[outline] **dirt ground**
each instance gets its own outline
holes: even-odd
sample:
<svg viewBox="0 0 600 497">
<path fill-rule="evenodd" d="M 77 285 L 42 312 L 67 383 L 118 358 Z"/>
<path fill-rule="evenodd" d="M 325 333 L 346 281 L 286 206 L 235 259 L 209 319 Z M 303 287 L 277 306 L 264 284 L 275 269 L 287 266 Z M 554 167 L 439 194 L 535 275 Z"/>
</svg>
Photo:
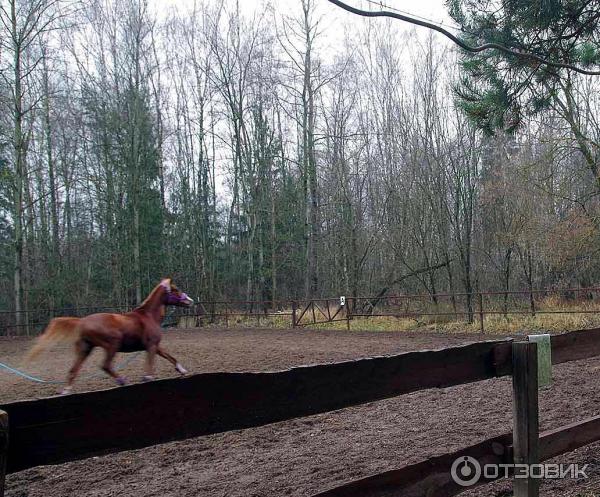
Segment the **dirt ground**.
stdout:
<svg viewBox="0 0 600 497">
<path fill-rule="evenodd" d="M 511 430 L 511 381 L 506 378 L 443 389 L 429 390 L 351 408 L 256 428 L 208 436 L 54 466 L 35 468 L 7 476 L 7 497 L 65 497 L 69 496 L 126 497 L 168 496 L 173 497 L 261 497 L 306 496 L 357 478 L 414 463 Z M 446 335 L 400 332 L 364 332 L 292 330 L 190 330 L 166 332 L 163 343 L 192 373 L 214 371 L 276 370 L 295 365 L 320 363 L 424 349 L 439 348 L 474 341 L 474 335 Z M 553 387 L 540 393 L 541 429 L 550 429 L 600 413 L 600 358 L 555 366 Z M 600 446 L 599 442 L 562 457 L 555 462 L 587 464 L 588 480 L 545 482 L 542 487 L 543 496 L 600 497 Z M 0 339 L 0 361 L 48 379 L 62 379 L 71 361 L 70 350 L 61 349 L 42 357 L 36 364 L 24 365 L 22 357 L 31 343 L 25 339 Z M 36 384 L 0 371 L 0 403 L 21 399 L 52 395 L 58 386 Z M 94 353 L 76 386 L 77 391 L 112 387 L 110 380 L 98 373 L 99 354 Z M 510 496 L 510 482 L 502 481 L 461 494 L 467 496 Z M 123 374 L 138 382 L 143 374 L 143 358 L 141 354 L 123 368 Z M 166 362 L 161 362 L 158 376 L 165 377 L 175 374 Z"/>
</svg>

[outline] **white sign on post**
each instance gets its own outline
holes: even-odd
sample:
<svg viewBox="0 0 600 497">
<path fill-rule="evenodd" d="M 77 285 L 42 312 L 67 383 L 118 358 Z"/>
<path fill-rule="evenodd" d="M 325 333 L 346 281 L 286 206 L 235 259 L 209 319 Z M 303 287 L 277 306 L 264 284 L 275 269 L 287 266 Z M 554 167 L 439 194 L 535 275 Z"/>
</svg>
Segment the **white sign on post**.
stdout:
<svg viewBox="0 0 600 497">
<path fill-rule="evenodd" d="M 340 296 L 340 306 L 345 306 L 346 301 L 346 297 L 344 296 Z"/>
</svg>

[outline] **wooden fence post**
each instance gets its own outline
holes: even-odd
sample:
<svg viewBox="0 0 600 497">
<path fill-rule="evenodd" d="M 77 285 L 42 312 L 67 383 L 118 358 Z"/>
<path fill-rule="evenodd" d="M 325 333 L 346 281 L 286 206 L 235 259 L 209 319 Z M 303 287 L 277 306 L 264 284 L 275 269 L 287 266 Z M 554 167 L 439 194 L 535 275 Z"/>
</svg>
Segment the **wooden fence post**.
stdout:
<svg viewBox="0 0 600 497">
<path fill-rule="evenodd" d="M 484 322 L 483 301 L 483 297 L 481 292 L 478 293 L 479 307 L 480 328 L 480 333 L 484 333 Z"/>
<path fill-rule="evenodd" d="M 351 299 L 349 298 L 347 298 L 345 303 L 346 311 L 346 318 L 347 330 L 350 331 L 350 321 L 351 317 L 350 314 L 351 310 L 350 307 L 350 303 Z"/>
<path fill-rule="evenodd" d="M 296 301 L 292 301 L 292 326 L 293 328 L 297 327 L 296 315 L 297 311 L 297 305 Z"/>
<path fill-rule="evenodd" d="M 6 468 L 7 464 L 8 450 L 8 435 L 9 437 L 8 428 L 8 414 L 4 411 L 0 411 L 0 497 L 4 497 L 5 483 Z"/>
<path fill-rule="evenodd" d="M 539 464 L 539 418 L 538 395 L 538 371 L 537 344 L 533 342 L 514 342 L 512 349 L 513 381 L 513 441 L 514 465 L 521 465 L 525 464 L 529 466 Z M 515 478 L 513 482 L 513 497 L 539 497 L 539 479 L 533 478 Z M 517 466 L 515 473 L 522 473 Z"/>
</svg>

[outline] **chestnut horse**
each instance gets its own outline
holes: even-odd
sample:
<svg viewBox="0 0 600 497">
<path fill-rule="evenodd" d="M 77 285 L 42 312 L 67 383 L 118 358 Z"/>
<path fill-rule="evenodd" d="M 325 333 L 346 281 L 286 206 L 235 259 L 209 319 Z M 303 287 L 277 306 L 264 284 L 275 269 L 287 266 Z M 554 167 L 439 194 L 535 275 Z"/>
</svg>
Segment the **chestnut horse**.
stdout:
<svg viewBox="0 0 600 497">
<path fill-rule="evenodd" d="M 84 362 L 95 347 L 102 347 L 105 351 L 105 358 L 101 368 L 120 385 L 125 385 L 127 380 L 116 373 L 112 365 L 116 352 L 130 352 L 146 350 L 147 356 L 145 381 L 153 380 L 154 371 L 154 361 L 157 354 L 172 363 L 181 375 L 188 373 L 180 363 L 160 346 L 161 336 L 161 322 L 165 313 L 165 305 L 190 307 L 194 301 L 172 284 L 171 279 L 163 279 L 152 291 L 142 304 L 130 312 L 121 314 L 111 313 L 96 313 L 82 318 L 64 317 L 53 319 L 30 352 L 28 357 L 33 358 L 52 343 L 65 339 L 74 340 L 77 357 L 68 373 L 67 384 L 61 393 L 66 394 L 72 390 L 72 385 Z"/>
</svg>

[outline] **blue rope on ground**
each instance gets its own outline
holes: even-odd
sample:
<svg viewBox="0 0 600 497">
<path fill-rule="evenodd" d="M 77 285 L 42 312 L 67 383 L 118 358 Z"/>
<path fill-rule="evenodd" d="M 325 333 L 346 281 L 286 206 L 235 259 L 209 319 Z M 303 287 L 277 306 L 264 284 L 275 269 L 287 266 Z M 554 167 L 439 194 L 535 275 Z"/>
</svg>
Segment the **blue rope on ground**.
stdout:
<svg viewBox="0 0 600 497">
<path fill-rule="evenodd" d="M 0 362 L 0 368 L 5 370 L 16 375 L 34 382 L 40 383 L 59 384 L 64 383 L 64 381 L 52 380 L 46 380 L 32 376 L 26 373 Z"/>
<path fill-rule="evenodd" d="M 61 384 L 66 382 L 63 380 L 47 380 L 37 377 L 31 375 L 1 362 L 0 363 L 0 370 L 4 370 L 23 378 L 35 382 L 45 384 Z M 137 352 L 129 357 L 122 363 L 114 368 L 118 370 L 125 368 L 127 366 L 137 358 L 141 352 Z M 94 373 L 83 377 L 86 378 L 94 378 L 100 376 L 104 375 L 99 373 Z"/>
</svg>

